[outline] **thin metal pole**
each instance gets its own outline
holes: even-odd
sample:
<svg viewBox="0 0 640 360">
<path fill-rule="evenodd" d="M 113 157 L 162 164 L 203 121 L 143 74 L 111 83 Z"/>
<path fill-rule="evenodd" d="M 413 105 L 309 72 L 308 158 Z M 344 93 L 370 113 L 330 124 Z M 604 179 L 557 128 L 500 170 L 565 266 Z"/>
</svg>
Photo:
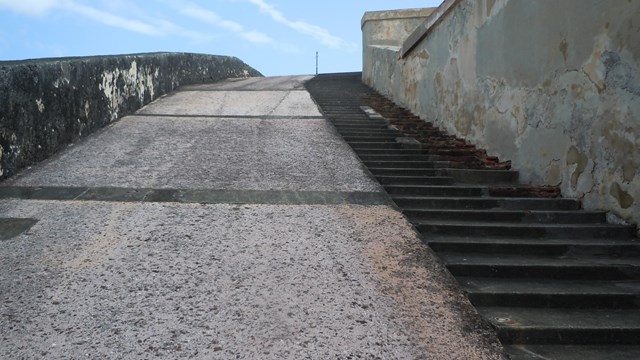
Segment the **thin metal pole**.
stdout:
<svg viewBox="0 0 640 360">
<path fill-rule="evenodd" d="M 318 56 L 318 53 L 316 50 L 316 75 L 318 75 L 318 58 L 319 60 Z"/>
</svg>

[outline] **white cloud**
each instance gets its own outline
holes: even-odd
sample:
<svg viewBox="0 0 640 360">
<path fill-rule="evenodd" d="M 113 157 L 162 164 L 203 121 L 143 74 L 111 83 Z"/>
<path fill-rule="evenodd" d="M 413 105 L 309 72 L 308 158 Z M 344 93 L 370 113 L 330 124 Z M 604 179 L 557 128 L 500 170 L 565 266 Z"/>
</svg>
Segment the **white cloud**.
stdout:
<svg viewBox="0 0 640 360">
<path fill-rule="evenodd" d="M 214 12 L 200 7 L 196 5 L 192 4 L 188 4 L 180 9 L 180 12 L 184 15 L 203 21 L 227 30 L 234 32 L 241 32 L 244 30 L 243 26 L 235 22 L 223 19 Z"/>
<path fill-rule="evenodd" d="M 158 28 L 150 24 L 136 20 L 130 19 L 102 11 L 92 7 L 79 4 L 72 2 L 67 2 L 64 7 L 66 9 L 72 12 L 77 13 L 93 20 L 109 26 L 120 28 L 146 35 L 158 36 L 164 33 Z"/>
<path fill-rule="evenodd" d="M 269 36 L 268 35 L 258 31 L 246 30 L 244 26 L 236 22 L 222 18 L 217 13 L 192 3 L 172 3 L 183 15 L 202 21 L 231 32 L 243 39 L 253 43 L 265 44 L 269 44 L 285 52 L 293 53 L 298 52 L 298 49 L 291 45 L 283 44 L 279 43 Z"/>
<path fill-rule="evenodd" d="M 327 46 L 335 49 L 339 49 L 349 51 L 353 51 L 357 49 L 356 45 L 348 42 L 341 38 L 333 35 L 325 28 L 302 21 L 293 21 L 286 18 L 283 13 L 279 11 L 273 6 L 267 3 L 263 0 L 246 0 L 259 7 L 260 10 L 270 16 L 275 21 L 285 25 L 300 33 L 311 36 Z"/>
<path fill-rule="evenodd" d="M 245 39 L 252 42 L 259 43 L 274 43 L 273 39 L 267 35 L 259 32 L 253 31 L 245 31 L 241 33 L 240 32 L 240 36 Z"/>
<path fill-rule="evenodd" d="M 45 14 L 52 9 L 60 6 L 67 1 L 61 0 L 0 0 L 0 8 L 6 8 L 12 11 L 29 15 L 40 16 Z"/>
<path fill-rule="evenodd" d="M 40 16 L 45 15 L 50 11 L 58 9 L 79 15 L 83 17 L 108 26 L 122 29 L 141 34 L 151 36 L 158 36 L 174 34 L 197 41 L 209 41 L 215 37 L 211 35 L 190 30 L 181 27 L 169 21 L 161 19 L 147 17 L 145 21 L 130 18 L 114 14 L 117 9 L 121 9 L 125 4 L 123 1 L 115 0 L 108 7 L 112 11 L 104 11 L 94 7 L 85 5 L 73 0 L 0 0 L 0 8 L 5 8 L 12 11 L 32 16 Z M 234 25 L 225 23 L 226 26 L 232 27 Z M 139 8 L 137 12 L 142 12 Z"/>
<path fill-rule="evenodd" d="M 160 30 L 163 34 L 173 34 L 187 38 L 197 42 L 208 42 L 214 40 L 217 36 L 207 33 L 200 32 L 187 29 L 175 24 L 175 23 L 166 20 L 160 19 L 148 19 L 152 22 L 157 25 Z"/>
</svg>

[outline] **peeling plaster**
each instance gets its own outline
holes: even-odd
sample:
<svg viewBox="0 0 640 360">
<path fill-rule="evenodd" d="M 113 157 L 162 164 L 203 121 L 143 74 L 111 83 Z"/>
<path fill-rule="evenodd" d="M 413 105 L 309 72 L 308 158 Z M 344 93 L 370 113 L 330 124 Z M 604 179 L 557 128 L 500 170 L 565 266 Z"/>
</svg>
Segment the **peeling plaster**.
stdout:
<svg viewBox="0 0 640 360">
<path fill-rule="evenodd" d="M 634 199 L 628 192 L 624 191 L 618 183 L 614 182 L 611 186 L 610 191 L 610 195 L 616 199 L 620 206 L 624 209 L 628 208 L 634 203 Z"/>
<path fill-rule="evenodd" d="M 35 101 L 38 108 L 38 111 L 41 113 L 43 113 L 45 109 L 45 107 L 42 99 L 36 99 Z"/>
</svg>

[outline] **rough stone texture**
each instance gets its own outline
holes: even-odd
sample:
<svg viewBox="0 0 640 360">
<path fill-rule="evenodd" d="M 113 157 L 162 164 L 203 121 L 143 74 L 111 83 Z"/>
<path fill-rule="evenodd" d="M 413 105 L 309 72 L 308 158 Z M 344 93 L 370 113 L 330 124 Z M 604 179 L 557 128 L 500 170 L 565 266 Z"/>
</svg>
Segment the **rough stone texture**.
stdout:
<svg viewBox="0 0 640 360">
<path fill-rule="evenodd" d="M 47 158 L 65 145 L 102 127 L 125 115 L 130 114 L 162 95 L 170 92 L 180 85 L 214 81 L 234 77 L 262 76 L 258 72 L 236 58 L 219 56 L 179 53 L 153 53 L 148 54 L 96 57 L 30 60 L 14 62 L 0 62 L 0 179 L 11 176 L 24 167 Z"/>
<path fill-rule="evenodd" d="M 401 214 L 388 207 L 339 206 L 335 207 L 228 205 L 210 205 L 19 202 L 0 202 L 0 211 L 12 217 L 34 216 L 41 220 L 27 233 L 4 243 L 0 255 L 0 329 L 0 355 L 4 358 L 39 358 L 116 357 L 122 359 L 171 358 L 320 359 L 339 358 L 396 359 L 500 359 L 498 343 L 486 343 L 488 331 L 478 318 L 434 255 L 423 246 Z"/>
<path fill-rule="evenodd" d="M 610 210 L 629 221 L 640 222 L 640 182 L 637 175 L 640 164 L 640 41 L 640 25 L 633 17 L 640 12 L 640 2 L 626 0 L 602 1 L 592 0 L 542 1 L 514 0 L 459 0 L 436 24 L 416 47 L 399 62 L 397 50 L 366 45 L 369 56 L 364 63 L 364 81 L 403 106 L 457 135 L 462 136 L 504 160 L 511 160 L 514 168 L 521 171 L 521 179 L 536 184 L 560 184 L 564 195 L 582 199 L 586 208 Z"/>
<path fill-rule="evenodd" d="M 251 190 L 380 191 L 380 186 L 365 173 L 361 164 L 355 155 L 324 119 L 244 119 L 153 117 L 129 116 L 108 127 L 95 136 L 66 149 L 49 160 L 4 182 L 0 186 L 75 186 L 147 188 L 197 188 Z"/>
<path fill-rule="evenodd" d="M 317 107 L 306 91 L 236 91 L 232 92 L 214 91 L 181 91 L 168 96 L 161 102 L 150 104 L 142 109 L 139 114 L 185 115 L 220 116 L 226 115 L 241 116 L 284 116 L 303 117 L 316 116 L 320 119 L 321 115 Z M 233 113 L 228 113 L 229 107 L 233 108 Z"/>
</svg>

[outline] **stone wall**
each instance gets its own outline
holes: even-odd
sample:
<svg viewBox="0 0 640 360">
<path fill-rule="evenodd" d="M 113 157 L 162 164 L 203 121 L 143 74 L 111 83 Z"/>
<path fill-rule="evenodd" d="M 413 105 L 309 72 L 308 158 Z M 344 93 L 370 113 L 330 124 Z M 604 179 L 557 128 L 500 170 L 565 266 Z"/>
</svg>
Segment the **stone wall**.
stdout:
<svg viewBox="0 0 640 360">
<path fill-rule="evenodd" d="M 370 58 L 364 61 L 363 80 L 401 105 L 455 134 L 465 138 L 504 160 L 512 160 L 513 167 L 521 172 L 521 179 L 536 184 L 560 184 L 565 197 L 582 198 L 585 208 L 606 210 L 635 223 L 640 222 L 640 60 L 640 1 L 618 0 L 447 0 L 428 20 L 411 35 L 400 50 L 366 45 Z"/>
<path fill-rule="evenodd" d="M 130 114 L 162 95 L 169 93 L 178 86 L 202 82 L 210 82 L 233 77 L 262 76 L 257 71 L 236 58 L 229 57 L 182 53 L 153 53 L 148 54 L 96 57 L 30 60 L 11 62 L 0 62 L 0 178 L 5 178 L 14 174 L 20 169 L 47 158 L 64 146 L 112 122 L 120 117 Z"/>
</svg>

